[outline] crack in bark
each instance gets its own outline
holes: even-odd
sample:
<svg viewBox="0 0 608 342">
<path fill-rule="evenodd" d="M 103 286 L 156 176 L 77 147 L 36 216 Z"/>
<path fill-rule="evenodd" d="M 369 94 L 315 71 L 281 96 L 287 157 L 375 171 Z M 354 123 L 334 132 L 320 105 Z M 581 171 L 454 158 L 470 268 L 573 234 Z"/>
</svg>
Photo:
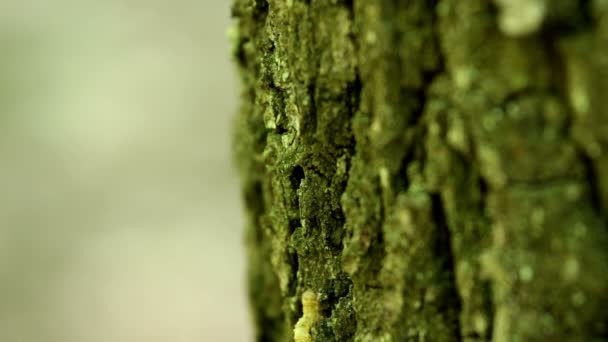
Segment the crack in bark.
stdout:
<svg viewBox="0 0 608 342">
<path fill-rule="evenodd" d="M 446 313 L 451 312 L 456 318 L 453 329 L 455 330 L 454 335 L 458 341 L 462 341 L 461 325 L 459 318 L 462 309 L 462 305 L 460 297 L 458 293 L 455 278 L 455 260 L 453 252 L 451 235 L 440 195 L 436 194 L 431 194 L 432 214 L 437 230 L 436 234 L 437 236 L 435 255 L 439 258 L 443 257 L 443 269 L 446 274 L 448 286 L 445 300 L 441 303 Z"/>
</svg>

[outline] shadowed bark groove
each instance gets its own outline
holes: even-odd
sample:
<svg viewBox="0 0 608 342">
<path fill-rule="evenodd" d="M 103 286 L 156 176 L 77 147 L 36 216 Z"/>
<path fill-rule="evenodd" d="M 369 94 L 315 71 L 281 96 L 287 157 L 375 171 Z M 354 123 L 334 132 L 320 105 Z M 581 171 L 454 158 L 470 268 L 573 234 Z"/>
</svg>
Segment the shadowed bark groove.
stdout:
<svg viewBox="0 0 608 342">
<path fill-rule="evenodd" d="M 235 134 L 235 154 L 243 185 L 248 220 L 247 235 L 250 291 L 258 341 L 292 341 L 297 321 L 304 317 L 297 334 L 313 341 L 601 341 L 608 337 L 608 109 L 608 2 L 599 0 L 465 0 L 309 0 L 234 0 L 233 15 L 237 18 L 233 51 L 244 85 Z M 314 300 L 314 312 L 302 310 L 302 293 Z"/>
</svg>

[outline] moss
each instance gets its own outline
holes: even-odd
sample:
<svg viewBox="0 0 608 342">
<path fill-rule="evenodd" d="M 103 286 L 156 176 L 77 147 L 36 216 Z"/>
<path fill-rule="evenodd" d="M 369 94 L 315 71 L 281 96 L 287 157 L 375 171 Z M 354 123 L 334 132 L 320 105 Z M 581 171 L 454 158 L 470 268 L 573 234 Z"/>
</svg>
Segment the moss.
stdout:
<svg viewBox="0 0 608 342">
<path fill-rule="evenodd" d="M 294 339 L 294 328 L 302 317 L 311 317 L 300 301 L 304 293 L 315 293 L 315 319 L 302 331 L 314 341 L 496 341 L 593 340 L 608 336 L 608 251 L 603 247 L 607 241 L 608 181 L 606 92 L 608 27 L 606 2 L 522 0 L 522 6 L 506 9 L 487 0 L 450 1 L 236 0 L 232 8 L 236 21 L 233 53 L 240 68 L 244 87 L 235 132 L 235 157 L 241 175 L 248 218 L 247 236 L 251 295 L 258 340 L 281 341 Z M 513 16 L 536 3 L 546 8 L 538 22 L 519 24 L 517 35 L 505 29 L 501 16 Z"/>
</svg>

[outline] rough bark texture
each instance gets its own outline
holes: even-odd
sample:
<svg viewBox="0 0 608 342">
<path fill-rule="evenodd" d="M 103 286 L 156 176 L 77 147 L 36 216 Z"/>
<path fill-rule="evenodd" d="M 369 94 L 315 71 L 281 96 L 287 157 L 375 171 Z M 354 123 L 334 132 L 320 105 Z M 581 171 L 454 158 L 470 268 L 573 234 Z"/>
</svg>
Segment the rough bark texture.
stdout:
<svg viewBox="0 0 608 342">
<path fill-rule="evenodd" d="M 289 341 L 296 337 L 300 341 L 604 341 L 608 336 L 608 0 L 234 0 L 234 54 L 240 67 L 244 88 L 235 137 L 236 160 L 240 168 L 248 217 L 249 283 L 258 341 Z"/>
</svg>

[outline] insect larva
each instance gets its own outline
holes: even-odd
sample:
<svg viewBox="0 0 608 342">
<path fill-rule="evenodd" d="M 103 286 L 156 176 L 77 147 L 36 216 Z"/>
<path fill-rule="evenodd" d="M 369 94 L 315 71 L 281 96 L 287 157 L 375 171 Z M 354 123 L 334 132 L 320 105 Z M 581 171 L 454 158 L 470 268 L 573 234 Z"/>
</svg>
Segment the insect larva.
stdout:
<svg viewBox="0 0 608 342">
<path fill-rule="evenodd" d="M 318 318 L 319 304 L 317 296 L 311 291 L 307 290 L 302 295 L 302 304 L 303 314 L 296 324 L 294 330 L 294 342 L 313 342 L 312 337 L 310 331 L 312 327 Z"/>
</svg>

